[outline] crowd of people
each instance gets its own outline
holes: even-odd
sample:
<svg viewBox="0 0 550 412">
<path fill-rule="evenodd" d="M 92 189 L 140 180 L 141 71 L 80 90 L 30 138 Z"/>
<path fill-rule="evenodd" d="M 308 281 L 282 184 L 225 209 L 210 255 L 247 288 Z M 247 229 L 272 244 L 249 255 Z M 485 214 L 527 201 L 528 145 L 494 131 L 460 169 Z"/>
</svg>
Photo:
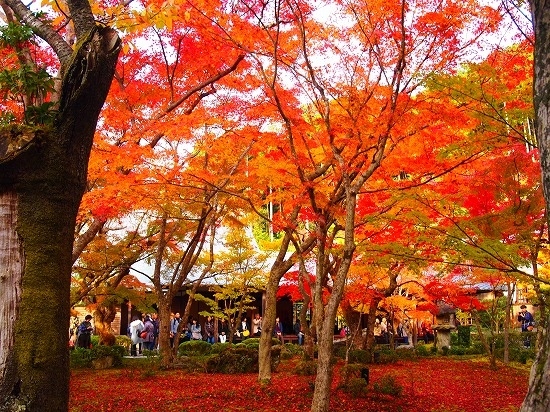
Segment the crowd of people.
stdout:
<svg viewBox="0 0 550 412">
<path fill-rule="evenodd" d="M 389 344 L 390 342 L 391 335 L 393 335 L 393 341 L 397 344 L 408 345 L 412 344 L 413 330 L 413 323 L 407 318 L 401 320 L 397 325 L 394 332 L 393 325 L 390 325 L 385 317 L 376 317 L 373 331 L 376 343 L 381 344 Z M 426 344 L 434 341 L 435 336 L 430 323 L 426 321 L 422 321 L 417 327 L 416 332 L 416 336 L 417 340 L 423 340 Z"/>
<path fill-rule="evenodd" d="M 213 316 L 207 316 L 202 326 L 196 318 L 190 318 L 186 325 L 180 325 L 182 321 L 180 313 L 171 314 L 169 322 L 170 332 L 170 344 L 173 348 L 175 336 L 179 333 L 180 338 L 178 344 L 187 340 L 203 340 L 211 344 L 215 343 L 236 342 L 252 337 L 259 337 L 262 332 L 262 318 L 257 312 L 250 323 L 245 315 L 237 322 L 232 318 L 231 328 L 226 319 L 218 320 L 216 325 Z M 143 350 L 154 350 L 158 348 L 160 327 L 158 313 L 144 315 L 143 317 L 133 316 L 126 332 L 131 340 L 130 355 L 135 356 L 141 354 Z M 413 324 L 409 319 L 402 319 L 394 330 L 385 317 L 376 317 L 373 331 L 376 344 L 390 344 L 390 335 L 394 334 L 393 341 L 401 344 L 408 345 L 412 344 Z M 75 318 L 70 329 L 69 345 L 72 347 L 91 348 L 91 336 L 93 332 L 92 316 L 88 314 L 81 323 Z M 523 304 L 517 318 L 523 332 L 532 331 L 535 324 L 533 316 Z M 434 333 L 429 322 L 424 321 L 416 326 L 416 339 L 429 343 L 434 341 Z M 299 318 L 294 325 L 293 330 L 299 345 L 303 345 L 305 337 Z M 273 330 L 273 336 L 283 342 L 283 325 L 277 316 Z M 525 346 L 530 346 L 529 335 L 525 340 Z"/>
</svg>

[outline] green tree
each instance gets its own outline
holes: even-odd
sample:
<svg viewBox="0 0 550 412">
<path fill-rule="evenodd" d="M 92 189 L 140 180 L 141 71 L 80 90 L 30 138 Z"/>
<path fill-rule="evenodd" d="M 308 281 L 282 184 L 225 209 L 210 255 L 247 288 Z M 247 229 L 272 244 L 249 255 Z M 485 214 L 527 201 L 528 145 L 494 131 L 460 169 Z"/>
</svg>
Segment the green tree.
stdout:
<svg viewBox="0 0 550 412">
<path fill-rule="evenodd" d="M 262 291 L 265 287 L 267 276 L 268 255 L 258 249 L 253 243 L 250 234 L 243 228 L 231 228 L 225 239 L 224 249 L 216 254 L 216 261 L 212 269 L 214 274 L 213 279 L 217 283 L 209 288 L 215 294 L 212 299 L 197 294 L 195 298 L 208 304 L 210 309 L 201 314 L 210 315 L 217 319 L 227 319 L 230 330 L 228 342 L 232 337 L 238 322 L 248 309 L 254 309 L 251 305 L 255 299 L 253 294 Z"/>
</svg>

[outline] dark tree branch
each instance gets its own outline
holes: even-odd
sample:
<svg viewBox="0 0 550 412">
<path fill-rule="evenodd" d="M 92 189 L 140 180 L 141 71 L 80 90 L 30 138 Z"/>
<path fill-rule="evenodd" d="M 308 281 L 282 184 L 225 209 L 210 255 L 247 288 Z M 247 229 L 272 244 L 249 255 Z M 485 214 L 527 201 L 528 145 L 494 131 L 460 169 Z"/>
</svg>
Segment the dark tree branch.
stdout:
<svg viewBox="0 0 550 412">
<path fill-rule="evenodd" d="M 21 23 L 30 27 L 34 33 L 47 42 L 57 55 L 62 65 L 65 66 L 70 61 L 70 57 L 72 54 L 72 49 L 62 36 L 55 31 L 52 27 L 39 19 L 19 0 L 4 0 L 18 18 Z"/>
</svg>

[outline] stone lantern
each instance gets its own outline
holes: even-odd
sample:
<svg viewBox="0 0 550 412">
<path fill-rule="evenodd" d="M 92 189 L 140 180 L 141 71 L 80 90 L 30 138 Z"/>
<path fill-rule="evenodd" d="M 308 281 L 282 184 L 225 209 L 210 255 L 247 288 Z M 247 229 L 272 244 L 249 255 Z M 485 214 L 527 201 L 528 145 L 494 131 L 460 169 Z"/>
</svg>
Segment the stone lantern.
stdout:
<svg viewBox="0 0 550 412">
<path fill-rule="evenodd" d="M 456 309 L 452 306 L 444 302 L 440 301 L 437 303 L 438 311 L 435 317 L 435 325 L 432 325 L 432 329 L 436 332 L 436 346 L 439 351 L 444 347 L 450 348 L 451 342 L 451 331 L 456 329 Z"/>
</svg>

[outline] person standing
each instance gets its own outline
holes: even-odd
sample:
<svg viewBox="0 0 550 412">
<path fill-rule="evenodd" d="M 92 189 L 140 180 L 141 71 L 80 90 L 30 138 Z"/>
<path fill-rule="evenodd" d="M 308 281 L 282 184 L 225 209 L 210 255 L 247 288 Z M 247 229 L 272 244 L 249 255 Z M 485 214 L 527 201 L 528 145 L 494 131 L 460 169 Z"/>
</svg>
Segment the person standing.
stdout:
<svg viewBox="0 0 550 412">
<path fill-rule="evenodd" d="M 174 337 L 176 336 L 178 329 L 179 324 L 181 319 L 180 318 L 180 313 L 176 313 L 170 322 L 170 343 L 173 348 L 174 344 Z"/>
<path fill-rule="evenodd" d="M 151 318 L 149 314 L 148 313 L 145 317 L 144 327 L 141 333 L 146 332 L 146 336 L 142 337 L 144 346 L 144 350 L 145 349 L 152 351 L 154 348 L 155 337 L 154 336 L 154 325 Z"/>
<path fill-rule="evenodd" d="M 78 328 L 77 345 L 79 347 L 89 349 L 91 346 L 91 334 L 93 330 L 93 327 L 91 323 L 92 317 L 90 314 L 85 316 L 85 320 L 80 324 Z"/>
<path fill-rule="evenodd" d="M 531 332 L 534 327 L 534 318 L 532 314 L 528 311 L 526 305 L 520 305 L 520 311 L 517 317 L 518 322 L 520 322 L 521 328 L 522 333 L 527 332 Z M 531 347 L 530 336 L 526 335 L 524 341 L 524 346 L 527 348 Z"/>
<path fill-rule="evenodd" d="M 214 337 L 214 322 L 212 316 L 208 316 L 205 322 L 204 327 L 204 331 L 206 336 L 206 340 L 207 342 L 212 344 L 215 342 Z"/>
<path fill-rule="evenodd" d="M 252 321 L 252 331 L 253 335 L 258 337 L 261 335 L 262 323 L 262 319 L 259 313 L 256 313 L 254 318 Z"/>
<path fill-rule="evenodd" d="M 139 335 L 144 328 L 144 324 L 138 316 L 133 316 L 131 322 L 129 326 L 129 331 L 132 344 L 131 345 L 130 356 L 136 356 L 141 353 L 141 348 L 142 340 Z"/>
<path fill-rule="evenodd" d="M 300 319 L 297 318 L 295 323 L 294 326 L 294 332 L 298 339 L 298 345 L 303 345 L 304 335 L 303 331 L 301 326 Z"/>
<path fill-rule="evenodd" d="M 527 332 L 532 331 L 532 330 L 534 326 L 534 320 L 533 316 L 527 309 L 526 305 L 521 305 L 520 307 L 520 311 L 517 318 L 518 322 L 520 322 L 521 326 L 521 331 L 523 332 Z"/>
<path fill-rule="evenodd" d="M 218 338 L 220 343 L 224 343 L 226 342 L 229 335 L 229 328 L 227 320 L 224 318 L 223 320 L 222 318 L 218 325 Z"/>
<path fill-rule="evenodd" d="M 283 328 L 279 317 L 276 317 L 275 325 L 273 330 L 275 337 L 281 341 L 282 344 L 283 342 Z"/>
<path fill-rule="evenodd" d="M 191 325 L 190 328 L 191 336 L 190 340 L 202 340 L 201 326 L 198 323 L 196 319 L 192 319 Z"/>
<path fill-rule="evenodd" d="M 154 326 L 154 339 L 153 349 L 156 349 L 158 346 L 158 341 L 160 330 L 160 323 L 158 317 L 158 315 L 155 311 L 151 316 L 151 320 Z"/>
<path fill-rule="evenodd" d="M 243 340 L 247 339 L 250 335 L 250 327 L 248 322 L 246 316 L 242 316 L 241 322 L 238 328 L 239 333 Z"/>
</svg>

